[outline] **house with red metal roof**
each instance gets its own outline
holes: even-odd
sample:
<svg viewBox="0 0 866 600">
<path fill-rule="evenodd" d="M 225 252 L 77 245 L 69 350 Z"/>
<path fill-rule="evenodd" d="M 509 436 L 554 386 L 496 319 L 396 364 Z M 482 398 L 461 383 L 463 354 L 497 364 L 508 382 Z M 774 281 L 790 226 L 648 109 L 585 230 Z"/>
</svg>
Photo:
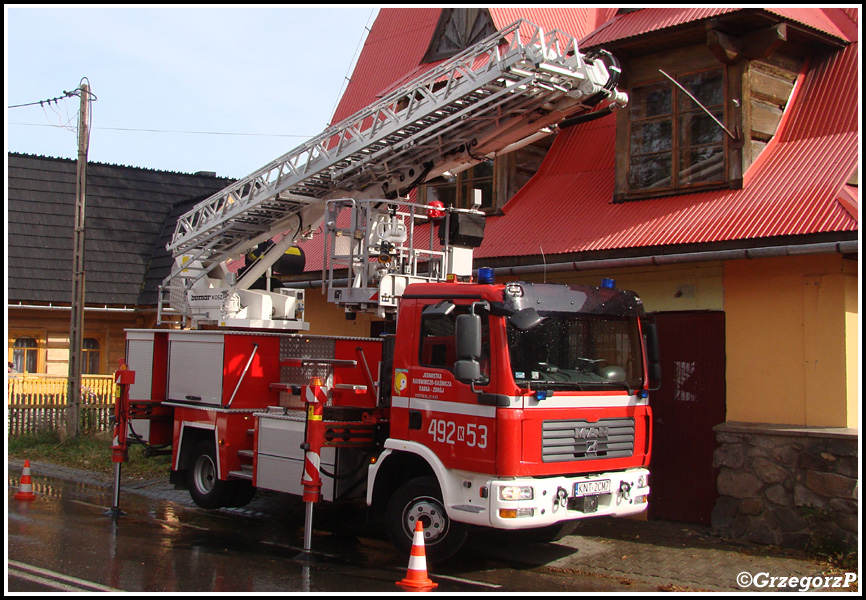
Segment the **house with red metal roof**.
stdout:
<svg viewBox="0 0 866 600">
<path fill-rule="evenodd" d="M 836 8 L 381 8 L 332 121 L 337 123 L 475 41 L 522 18 L 573 35 L 583 52 L 601 48 L 612 53 L 622 67 L 620 86 L 629 96 L 628 107 L 591 120 L 565 121 L 520 150 L 478 161 L 459 173 L 426 182 L 413 191 L 415 201 L 468 206 L 471 189 L 481 189 L 486 220 L 485 240 L 475 253 L 475 266 L 492 267 L 498 278 L 597 284 L 605 276 L 638 293 L 659 324 L 665 381 L 652 398 L 654 417 L 652 517 L 711 524 L 719 535 L 762 543 L 804 547 L 819 535 L 855 544 L 857 536 L 858 390 L 859 9 Z M 333 311 L 309 294 L 309 321 L 320 324 Z M 304 246 L 309 272 L 321 269 L 321 249 L 316 241 Z M 350 321 L 351 333 L 367 335 L 368 321 Z"/>
</svg>

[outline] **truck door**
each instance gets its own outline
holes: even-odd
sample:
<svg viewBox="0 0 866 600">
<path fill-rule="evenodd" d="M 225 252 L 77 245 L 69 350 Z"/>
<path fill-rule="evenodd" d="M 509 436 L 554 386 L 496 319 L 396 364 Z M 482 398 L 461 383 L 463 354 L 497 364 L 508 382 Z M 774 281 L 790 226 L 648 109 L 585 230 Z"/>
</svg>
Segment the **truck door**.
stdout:
<svg viewBox="0 0 866 600">
<path fill-rule="evenodd" d="M 482 472 L 493 472 L 495 461 L 495 441 L 496 407 L 479 404 L 477 392 L 482 392 L 489 385 L 493 368 L 492 364 L 490 318 L 486 310 L 476 307 L 474 311 L 482 317 L 482 354 L 480 362 L 483 379 L 474 387 L 460 382 L 454 377 L 453 368 L 457 358 L 455 348 L 455 325 L 457 316 L 473 310 L 469 302 L 444 310 L 435 310 L 430 303 L 421 314 L 419 329 L 417 356 L 409 362 L 408 373 L 395 372 L 395 377 L 405 377 L 409 401 L 409 439 L 433 449 L 447 467 Z"/>
</svg>

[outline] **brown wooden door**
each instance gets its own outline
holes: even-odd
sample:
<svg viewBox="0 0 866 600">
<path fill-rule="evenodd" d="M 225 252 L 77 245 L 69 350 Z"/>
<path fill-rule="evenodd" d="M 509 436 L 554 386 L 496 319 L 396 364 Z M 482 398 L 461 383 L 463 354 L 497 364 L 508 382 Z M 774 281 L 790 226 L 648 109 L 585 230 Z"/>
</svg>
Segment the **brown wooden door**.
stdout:
<svg viewBox="0 0 866 600">
<path fill-rule="evenodd" d="M 651 465 L 651 489 L 650 512 L 652 518 L 709 524 L 711 513 L 716 497 L 716 470 L 713 466 L 713 455 L 716 445 L 713 427 L 725 421 L 725 324 L 723 312 L 694 312 L 656 313 L 662 371 L 662 386 L 650 396 L 654 422 Z"/>
</svg>

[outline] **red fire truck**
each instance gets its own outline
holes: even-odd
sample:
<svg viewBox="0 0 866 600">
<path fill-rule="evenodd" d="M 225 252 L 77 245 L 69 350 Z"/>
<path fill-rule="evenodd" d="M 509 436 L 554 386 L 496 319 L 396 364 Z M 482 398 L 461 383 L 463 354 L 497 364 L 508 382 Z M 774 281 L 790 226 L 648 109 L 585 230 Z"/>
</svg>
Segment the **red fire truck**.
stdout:
<svg viewBox="0 0 866 600">
<path fill-rule="evenodd" d="M 180 321 L 156 329 L 128 331 L 126 368 L 116 375 L 121 388 L 114 446 L 117 478 L 130 443 L 142 443 L 152 451 L 171 447 L 171 481 L 185 488 L 204 509 L 245 505 L 259 489 L 299 495 L 308 503 L 366 498 L 371 519 L 384 521 L 389 536 L 402 551 L 409 551 L 417 521 L 423 523 L 427 556 L 434 561 L 453 555 L 472 526 L 555 532 L 583 517 L 637 514 L 647 508 L 651 429 L 648 393 L 657 374 L 652 331 L 636 294 L 616 289 L 610 281 L 599 287 L 493 281 L 493 270 L 472 268 L 472 249 L 483 241 L 484 219 L 479 210 L 416 205 L 399 195 L 434 176 L 532 140 L 551 124 L 580 111 L 591 115 L 599 103 L 624 104 L 607 56 L 584 57 L 559 31 L 520 36 L 531 24 L 520 22 L 395 92 L 382 101 L 196 206 L 179 220 L 170 245 L 177 263 L 161 291 Z M 360 311 L 376 312 L 387 322 L 386 333 L 376 339 L 307 335 L 304 290 L 252 289 L 294 242 L 321 227 L 325 242 L 327 295 L 351 316 Z M 263 243 L 271 245 L 258 262 L 236 275 L 229 260 Z"/>
</svg>

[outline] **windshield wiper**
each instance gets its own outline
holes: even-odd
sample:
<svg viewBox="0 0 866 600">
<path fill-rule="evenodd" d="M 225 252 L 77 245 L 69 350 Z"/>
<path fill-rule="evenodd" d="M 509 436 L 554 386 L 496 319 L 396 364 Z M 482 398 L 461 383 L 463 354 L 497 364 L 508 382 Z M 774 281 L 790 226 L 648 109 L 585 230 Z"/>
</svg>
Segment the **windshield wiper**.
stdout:
<svg viewBox="0 0 866 600">
<path fill-rule="evenodd" d="M 599 381 L 589 382 L 567 381 L 527 380 L 517 380 L 516 383 L 521 386 L 525 385 L 530 392 L 539 391 L 547 391 L 553 389 L 568 389 L 578 391 L 602 391 L 614 386 L 618 389 L 625 389 L 629 395 L 634 395 L 636 389 L 623 382 L 605 382 Z"/>
</svg>

